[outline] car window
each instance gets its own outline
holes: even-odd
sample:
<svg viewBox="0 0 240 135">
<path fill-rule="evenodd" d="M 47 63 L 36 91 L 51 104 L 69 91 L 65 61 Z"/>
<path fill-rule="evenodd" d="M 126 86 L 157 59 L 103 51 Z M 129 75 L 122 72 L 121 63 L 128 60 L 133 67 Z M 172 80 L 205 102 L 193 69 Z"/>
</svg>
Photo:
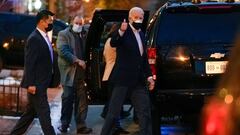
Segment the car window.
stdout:
<svg viewBox="0 0 240 135">
<path fill-rule="evenodd" d="M 232 12 L 230 13 L 223 13 L 219 14 L 213 13 L 166 13 L 161 16 L 161 21 L 160 19 L 159 24 L 157 42 L 158 45 L 165 44 L 174 44 L 178 43 L 185 44 L 202 44 L 202 43 L 206 44 L 223 43 L 228 44 L 232 43 L 233 40 L 237 31 L 240 18 L 240 13 L 238 12 Z"/>
<path fill-rule="evenodd" d="M 10 32 L 11 34 L 14 30 L 15 32 L 16 26 L 16 25 L 20 20 L 20 17 L 17 17 L 11 14 L 4 14 L 0 13 L 0 34 L 4 34 L 3 33 L 5 34 L 1 36 L 8 35 L 10 35 Z M 13 22 L 17 22 L 17 23 L 13 23 Z"/>
<path fill-rule="evenodd" d="M 21 51 L 24 46 L 26 42 L 27 38 L 32 31 L 36 25 L 35 26 L 35 21 L 33 17 L 31 16 L 20 15 L 12 14 L 4 13 L 6 14 L 0 14 L 1 15 L 0 24 L 2 26 L 0 32 L 3 36 L 0 37 L 0 38 L 2 41 L 1 42 L 5 43 L 9 43 L 9 46 L 4 48 L 7 50 L 11 50 L 9 49 L 16 51 L 16 50 Z"/>
<path fill-rule="evenodd" d="M 122 22 L 106 22 L 104 26 L 104 28 L 101 36 L 100 43 L 100 47 L 104 47 L 105 44 L 107 40 L 110 35 L 109 35 L 111 31 L 111 29 L 113 26 L 114 25 L 118 25 Z"/>
<path fill-rule="evenodd" d="M 155 32 L 156 26 L 156 19 L 157 21 L 156 16 L 154 16 L 153 19 L 150 20 L 150 24 L 147 29 L 146 35 L 147 43 L 148 47 L 149 45 L 153 45 L 153 41 L 155 40 L 153 40 Z"/>
<path fill-rule="evenodd" d="M 12 22 L 12 24 L 16 25 L 16 28 L 14 33 L 13 33 L 15 37 L 18 37 L 27 38 L 36 26 L 36 21 L 34 17 L 30 16 L 22 16 L 19 22 Z"/>
</svg>

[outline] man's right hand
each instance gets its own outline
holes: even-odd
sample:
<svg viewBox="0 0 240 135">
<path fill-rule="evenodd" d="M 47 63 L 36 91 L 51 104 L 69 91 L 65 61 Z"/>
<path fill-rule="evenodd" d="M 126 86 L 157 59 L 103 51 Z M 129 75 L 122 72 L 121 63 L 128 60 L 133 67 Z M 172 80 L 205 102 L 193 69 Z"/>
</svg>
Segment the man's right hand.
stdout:
<svg viewBox="0 0 240 135">
<path fill-rule="evenodd" d="M 34 95 L 36 92 L 36 86 L 29 86 L 27 90 L 27 92 Z"/>
<path fill-rule="evenodd" d="M 123 33 L 124 32 L 127 30 L 128 24 L 126 21 L 126 19 L 124 19 L 121 25 L 120 29 Z"/>
<path fill-rule="evenodd" d="M 84 69 L 86 69 L 86 65 L 85 61 L 78 59 L 77 61 L 78 65 Z"/>
</svg>

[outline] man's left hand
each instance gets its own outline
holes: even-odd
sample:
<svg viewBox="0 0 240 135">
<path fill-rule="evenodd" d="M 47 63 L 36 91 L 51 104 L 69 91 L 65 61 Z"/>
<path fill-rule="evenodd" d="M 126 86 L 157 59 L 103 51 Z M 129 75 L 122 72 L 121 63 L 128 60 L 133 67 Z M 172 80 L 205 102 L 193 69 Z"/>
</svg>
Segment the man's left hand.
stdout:
<svg viewBox="0 0 240 135">
<path fill-rule="evenodd" d="M 155 83 L 155 82 L 152 77 L 148 77 L 147 82 L 148 80 L 149 84 L 148 86 L 150 91 L 152 91 L 154 89 Z"/>
</svg>

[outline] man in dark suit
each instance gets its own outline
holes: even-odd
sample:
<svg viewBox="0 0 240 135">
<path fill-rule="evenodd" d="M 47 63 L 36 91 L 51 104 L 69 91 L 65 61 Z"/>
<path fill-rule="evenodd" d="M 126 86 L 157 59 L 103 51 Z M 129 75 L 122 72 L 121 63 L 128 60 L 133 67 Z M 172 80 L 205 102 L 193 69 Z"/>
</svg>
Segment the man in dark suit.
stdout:
<svg viewBox="0 0 240 135">
<path fill-rule="evenodd" d="M 116 62 L 114 66 L 110 80 L 114 85 L 112 96 L 110 101 L 109 110 L 106 117 L 105 122 L 102 129 L 101 135 L 110 135 L 112 131 L 112 126 L 114 122 L 114 119 L 118 117 L 123 103 L 127 95 L 129 95 L 133 105 L 136 111 L 139 121 L 140 130 L 139 135 L 152 135 L 151 116 L 151 111 L 149 95 L 149 90 L 153 90 L 154 86 L 154 80 L 153 80 L 148 61 L 146 51 L 146 47 L 144 43 L 144 35 L 141 31 L 141 25 L 144 18 L 144 11 L 138 7 L 133 7 L 129 12 L 129 24 L 124 20 L 119 29 L 113 35 L 110 43 L 112 47 L 117 47 L 116 53 L 117 52 Z M 149 89 L 145 86 L 149 83 L 148 87 Z"/>
<path fill-rule="evenodd" d="M 39 12 L 36 17 L 37 27 L 28 37 L 27 44 L 25 47 L 25 54 L 24 73 L 22 82 L 20 86 L 27 89 L 28 103 L 26 109 L 26 111 L 21 117 L 11 132 L 11 135 L 21 135 L 25 133 L 29 126 L 32 122 L 36 114 L 38 116 L 42 130 L 45 135 L 56 135 L 53 126 L 51 125 L 50 110 L 48 102 L 47 93 L 47 88 L 51 86 L 52 84 L 54 76 L 57 72 L 56 67 L 56 60 L 53 53 L 53 49 L 50 41 L 47 35 L 47 32 L 52 30 L 53 26 L 53 13 L 47 10 L 43 10 Z"/>
</svg>

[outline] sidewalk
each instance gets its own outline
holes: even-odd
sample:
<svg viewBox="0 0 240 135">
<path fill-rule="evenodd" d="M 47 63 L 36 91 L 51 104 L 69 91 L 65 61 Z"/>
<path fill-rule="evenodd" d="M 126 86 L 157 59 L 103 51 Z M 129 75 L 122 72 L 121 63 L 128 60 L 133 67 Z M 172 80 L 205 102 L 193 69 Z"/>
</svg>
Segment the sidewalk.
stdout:
<svg viewBox="0 0 240 135">
<path fill-rule="evenodd" d="M 66 134 L 61 134 L 57 129 L 57 128 L 60 124 L 59 119 L 60 119 L 61 107 L 61 99 L 62 89 L 49 89 L 48 92 L 48 98 L 50 106 L 51 112 L 52 123 L 54 127 L 57 134 L 62 135 L 76 135 L 76 129 L 73 120 L 71 125 L 71 127 L 68 133 Z M 89 135 L 99 135 L 103 124 L 104 123 L 104 119 L 100 117 L 100 114 L 102 110 L 103 106 L 104 105 L 89 105 L 88 117 L 87 118 L 87 123 L 89 127 L 93 128 L 93 133 Z M 5 116 L 1 116 L 0 114 L 0 135 L 9 135 L 9 133 L 19 118 L 20 117 Z M 161 129 L 162 135 L 195 135 L 192 133 L 188 133 L 190 132 L 185 130 L 187 129 L 184 127 L 179 126 L 175 125 L 165 125 L 161 127 Z M 132 114 L 131 116 L 122 120 L 122 124 L 123 128 L 129 131 L 131 133 L 128 135 L 136 135 L 136 134 L 138 130 L 138 125 L 134 124 L 132 120 Z M 38 119 L 35 119 L 29 127 L 28 132 L 24 135 L 42 135 L 42 132 Z M 22 76 L 23 72 L 20 70 L 14 71 L 5 70 L 0 73 L 0 76 L 0 84 L 5 84 L 6 80 L 2 80 L 1 78 L 6 78 L 10 76 L 14 76 L 16 78 Z M 0 105 L 2 102 L 4 106 L 8 106 L 9 104 L 11 107 L 10 98 L 6 94 L 2 94 L 1 96 L 0 94 Z M 11 83 L 15 84 L 14 78 L 9 77 L 11 81 L 6 83 Z M 27 97 L 23 95 L 26 94 L 26 91 L 22 91 L 22 97 Z M 22 103 L 24 108 L 26 99 L 23 99 Z M 130 106 L 129 105 L 124 105 L 126 111 Z M 15 104 L 15 99 L 14 102 Z"/>
<path fill-rule="evenodd" d="M 48 92 L 49 102 L 51 110 L 51 113 L 52 123 L 54 127 L 57 134 L 60 134 L 57 128 L 60 124 L 59 120 L 60 116 L 61 108 L 61 98 L 62 90 L 56 89 L 49 89 Z M 88 135 L 99 135 L 104 121 L 104 119 L 100 117 L 100 114 L 102 110 L 103 106 L 104 105 L 89 105 L 88 117 L 87 118 L 87 123 L 89 127 L 93 128 L 93 132 Z M 0 130 L 0 135 L 5 135 L 9 134 L 10 129 L 13 127 L 19 118 L 19 117 L 0 116 L 0 125 L 2 126 Z M 29 129 L 26 134 L 27 135 L 43 135 L 38 119 L 35 119 L 29 128 Z M 134 133 L 138 131 L 138 126 L 132 122 L 132 118 L 131 116 L 128 118 L 123 120 L 122 123 L 124 128 L 131 132 L 131 135 L 136 134 Z M 72 125 L 68 133 L 62 134 L 63 135 L 76 135 L 76 129 L 73 120 L 71 125 Z M 124 106 L 128 108 L 130 107 L 128 106 Z"/>
<path fill-rule="evenodd" d="M 49 102 L 51 110 L 52 125 L 54 126 L 55 130 L 58 135 L 76 135 L 76 127 L 74 124 L 73 119 L 71 124 L 72 125 L 68 133 L 62 134 L 57 130 L 57 128 L 60 124 L 59 118 L 60 120 L 61 104 L 61 99 L 62 89 L 50 89 L 49 88 L 48 93 Z M 87 123 L 89 127 L 93 128 L 93 132 L 88 135 L 100 135 L 101 129 L 104 122 L 104 119 L 100 116 L 103 106 L 104 105 L 89 105 L 88 117 L 87 118 Z M 19 118 L 20 117 L 4 116 L 0 116 L 0 127 L 1 125 L 0 131 L 0 135 L 9 135 L 9 133 Z M 162 135 L 194 135 L 193 133 L 189 133 L 184 127 L 182 127 L 171 125 L 164 125 L 161 129 L 162 131 Z M 122 120 L 122 124 L 123 128 L 129 131 L 131 133 L 128 135 L 137 135 L 138 127 L 139 126 L 135 124 L 132 119 L 132 115 Z M 35 119 L 30 126 L 28 130 L 25 135 L 43 135 L 38 119 Z M 128 105 L 124 106 L 125 110 L 127 110 L 130 106 Z"/>
<path fill-rule="evenodd" d="M 57 133 L 60 134 L 57 128 L 60 124 L 59 119 L 60 119 L 61 105 L 61 99 L 62 89 L 48 89 L 48 98 L 50 106 L 51 112 L 52 123 Z M 89 127 L 93 128 L 93 133 L 90 135 L 99 135 L 103 124 L 104 120 L 100 115 L 101 111 L 102 111 L 103 105 L 89 105 L 88 117 L 87 118 L 87 123 Z M 23 72 L 22 70 L 2 70 L 2 72 L 0 72 L 0 84 L 6 84 L 11 85 L 10 83 L 14 84 L 19 83 L 19 82 L 14 79 L 22 76 Z M 5 116 L 1 116 L 0 114 L 0 127 L 1 125 L 0 131 L 0 135 L 9 135 L 9 133 L 19 118 L 20 117 Z M 28 131 L 27 131 L 26 135 L 40 135 L 43 133 L 42 132 L 38 119 L 35 119 L 29 127 Z M 125 119 L 122 123 L 124 128 L 132 132 L 131 133 L 131 134 L 137 131 L 138 127 L 138 126 L 132 123 L 132 117 L 127 118 L 129 119 Z M 71 125 L 72 125 L 68 134 L 63 134 L 66 135 L 75 135 L 76 133 L 76 129 L 73 120 Z M 2 94 L 3 97 L 4 95 L 4 99 L 1 99 L 2 103 L 4 103 L 4 107 L 5 105 L 10 103 L 6 102 L 2 102 L 6 100 L 10 101 L 9 100 L 7 96 Z M 23 91 L 22 90 L 23 94 L 22 97 L 26 97 L 24 95 L 27 92 Z M 11 81 L 7 81 L 6 78 L 9 78 L 9 76 Z M 24 107 L 26 103 L 24 103 L 23 106 Z M 124 106 L 128 108 L 130 107 L 128 106 Z M 25 98 L 24 101 L 26 100 Z"/>
</svg>

